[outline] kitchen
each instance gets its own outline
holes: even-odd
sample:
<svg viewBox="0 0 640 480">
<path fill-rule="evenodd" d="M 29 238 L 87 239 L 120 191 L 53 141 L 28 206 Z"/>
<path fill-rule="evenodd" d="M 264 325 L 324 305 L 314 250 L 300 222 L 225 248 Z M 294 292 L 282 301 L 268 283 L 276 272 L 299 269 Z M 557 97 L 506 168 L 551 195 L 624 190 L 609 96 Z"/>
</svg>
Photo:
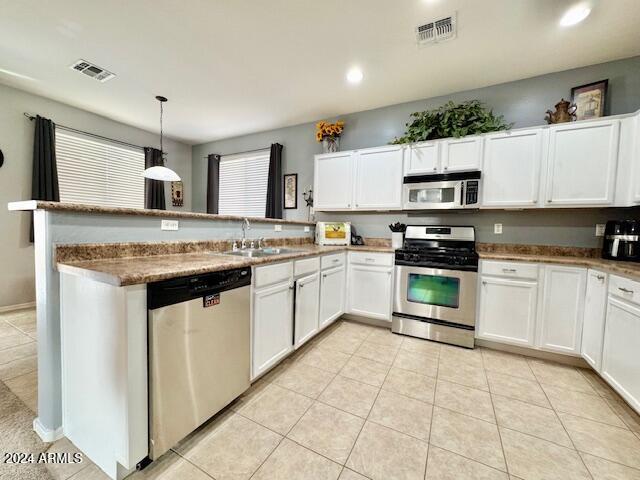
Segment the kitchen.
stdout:
<svg viewBox="0 0 640 480">
<path fill-rule="evenodd" d="M 34 123 L 23 117 L 44 114 L 55 118 L 61 198 L 69 195 L 73 158 L 65 154 L 88 138 L 70 130 L 87 130 L 131 145 L 119 144 L 132 161 L 145 160 L 133 154 L 136 146 L 159 144 L 164 166 L 179 178 L 151 184 L 162 185 L 167 209 L 35 198 L 26 189 L 7 199 L 6 222 L 20 222 L 15 229 L 28 236 L 28 213 L 33 212 L 36 312 L 27 296 L 7 303 L 18 309 L 0 311 L 11 338 L 20 339 L 17 315 L 38 315 L 29 339 L 38 354 L 14 359 L 20 345 L 0 344 L 8 351 L 2 381 L 26 414 L 34 412 L 32 434 L 42 452 L 79 453 L 83 462 L 58 461 L 41 468 L 54 478 L 451 478 L 452 472 L 464 472 L 465 478 L 636 478 L 640 471 L 640 263 L 636 243 L 640 194 L 639 52 L 623 53 L 567 69 L 552 67 L 522 78 L 472 85 L 408 104 L 390 103 L 372 110 L 335 108 L 319 128 L 315 119 L 289 127 L 285 122 L 233 134 L 203 135 L 183 148 L 175 123 L 165 123 L 171 137 L 123 134 L 125 125 L 77 122 L 85 114 L 52 106 L 14 86 L 0 86 L 0 94 L 14 102 L 9 119 L 25 131 L 23 144 L 31 148 Z M 452 109 L 476 109 L 473 98 L 482 99 L 482 114 L 503 122 L 468 134 L 413 138 L 405 121 L 424 121 L 452 100 Z M 546 124 L 543 112 L 561 98 L 571 98 L 571 88 L 609 78 L 602 115 Z M 162 132 L 163 122 L 175 122 L 180 97 L 160 98 L 160 130 L 155 108 L 147 131 Z M 436 52 L 466 39 L 462 26 L 468 5 L 457 2 L 458 37 L 418 52 Z M 603 28 L 601 4 L 571 29 Z M 367 88 L 368 72 L 348 71 L 345 89 Z M 337 146 L 321 145 L 323 127 L 339 130 Z M 238 198 L 237 177 L 263 182 Z M 37 381 L 37 398 L 18 390 L 28 375 Z M 0 144 L 12 169 L 17 150 Z M 21 464 L 13 473 L 37 471 Z M 426 12 L 448 12 L 450 4 Z M 637 8 L 627 6 L 626 15 L 638 15 Z M 420 119 L 410 113 L 427 108 Z M 314 130 L 320 131 L 320 142 L 314 142 Z"/>
</svg>

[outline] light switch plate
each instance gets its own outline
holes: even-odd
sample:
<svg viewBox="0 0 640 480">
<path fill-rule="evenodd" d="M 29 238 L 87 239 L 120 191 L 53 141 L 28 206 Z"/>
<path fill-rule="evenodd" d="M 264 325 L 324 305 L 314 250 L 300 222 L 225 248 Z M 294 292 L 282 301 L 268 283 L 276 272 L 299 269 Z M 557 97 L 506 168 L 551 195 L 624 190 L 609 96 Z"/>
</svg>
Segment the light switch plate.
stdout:
<svg viewBox="0 0 640 480">
<path fill-rule="evenodd" d="M 600 237 L 604 236 L 605 230 L 605 224 L 596 224 L 595 235 L 595 236 Z"/>
<path fill-rule="evenodd" d="M 279 232 L 283 231 L 282 230 L 282 225 L 275 225 L 274 227 L 274 231 Z"/>
<path fill-rule="evenodd" d="M 494 234 L 502 234 L 503 232 L 503 227 L 501 223 L 497 223 L 495 224 L 494 225 Z"/>
<path fill-rule="evenodd" d="M 310 232 L 310 228 L 309 226 L 305 226 L 304 228 L 304 232 Z"/>
<path fill-rule="evenodd" d="M 179 221 L 177 220 L 161 220 L 161 230 L 172 231 L 177 231 L 179 228 Z"/>
</svg>

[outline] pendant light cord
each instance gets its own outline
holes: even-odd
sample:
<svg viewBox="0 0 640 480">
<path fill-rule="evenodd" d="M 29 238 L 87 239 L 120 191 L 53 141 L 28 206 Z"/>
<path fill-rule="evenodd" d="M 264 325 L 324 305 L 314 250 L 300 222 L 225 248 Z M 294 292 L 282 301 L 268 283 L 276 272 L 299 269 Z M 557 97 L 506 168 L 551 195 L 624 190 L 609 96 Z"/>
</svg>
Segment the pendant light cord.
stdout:
<svg viewBox="0 0 640 480">
<path fill-rule="evenodd" d="M 164 102 L 160 101 L 160 114 L 161 112 L 160 119 L 160 131 L 161 135 L 160 142 L 160 147 L 161 155 L 163 163 L 164 163 L 163 139 L 163 103 Z"/>
</svg>

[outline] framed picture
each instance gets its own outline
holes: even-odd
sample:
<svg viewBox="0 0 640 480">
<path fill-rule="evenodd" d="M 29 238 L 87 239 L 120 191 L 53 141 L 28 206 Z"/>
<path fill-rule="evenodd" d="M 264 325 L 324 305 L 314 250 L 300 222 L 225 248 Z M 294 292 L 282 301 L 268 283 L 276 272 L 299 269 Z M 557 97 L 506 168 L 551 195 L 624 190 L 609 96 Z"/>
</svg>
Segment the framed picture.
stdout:
<svg viewBox="0 0 640 480">
<path fill-rule="evenodd" d="M 608 83 L 608 79 L 572 88 L 571 91 L 572 103 L 576 105 L 576 119 L 581 120 L 595 118 L 604 116 Z"/>
<path fill-rule="evenodd" d="M 297 182 L 298 174 L 285 174 L 284 177 L 284 209 L 297 209 Z"/>
<path fill-rule="evenodd" d="M 182 181 L 171 181 L 171 187 L 172 205 L 175 207 L 182 207 L 184 202 L 184 187 Z"/>
</svg>

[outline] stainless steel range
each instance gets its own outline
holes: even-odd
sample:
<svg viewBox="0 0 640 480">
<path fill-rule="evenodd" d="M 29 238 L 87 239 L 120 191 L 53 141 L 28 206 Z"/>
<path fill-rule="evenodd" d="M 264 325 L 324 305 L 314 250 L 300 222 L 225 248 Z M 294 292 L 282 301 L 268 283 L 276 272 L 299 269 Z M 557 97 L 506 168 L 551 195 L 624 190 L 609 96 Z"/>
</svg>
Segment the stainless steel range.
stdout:
<svg viewBox="0 0 640 480">
<path fill-rule="evenodd" d="M 475 227 L 419 226 L 407 226 L 403 248 L 395 252 L 395 283 L 392 331 L 398 333 L 457 345 L 469 348 L 474 347 L 476 306 L 478 256 L 475 250 Z"/>
</svg>

